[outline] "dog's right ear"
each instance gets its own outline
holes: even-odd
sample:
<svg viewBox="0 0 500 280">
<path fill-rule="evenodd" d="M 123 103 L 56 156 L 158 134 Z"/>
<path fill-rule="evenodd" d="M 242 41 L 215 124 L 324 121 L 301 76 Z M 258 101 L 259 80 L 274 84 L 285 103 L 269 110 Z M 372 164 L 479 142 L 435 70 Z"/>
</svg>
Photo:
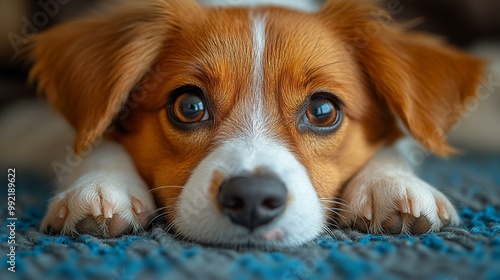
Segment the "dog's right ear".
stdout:
<svg viewBox="0 0 500 280">
<path fill-rule="evenodd" d="M 127 99 L 129 93 L 147 73 L 158 58 L 166 41 L 170 38 L 191 19 L 195 19 L 201 16 L 201 7 L 195 0 L 147 0 L 145 1 L 136 1 L 118 8 L 115 12 L 91 16 L 61 25 L 34 37 L 29 54 L 34 63 L 30 75 L 30 80 L 38 80 L 38 89 L 45 93 L 50 104 L 61 112 L 74 127 L 77 133 L 75 145 L 75 151 L 81 152 L 103 135 Z"/>
</svg>

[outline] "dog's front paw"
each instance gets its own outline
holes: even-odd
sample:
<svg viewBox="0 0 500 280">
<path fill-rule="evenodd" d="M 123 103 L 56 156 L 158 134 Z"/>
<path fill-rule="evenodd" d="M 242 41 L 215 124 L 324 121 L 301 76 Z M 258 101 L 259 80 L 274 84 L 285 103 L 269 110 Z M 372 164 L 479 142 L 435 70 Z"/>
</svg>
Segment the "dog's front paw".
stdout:
<svg viewBox="0 0 500 280">
<path fill-rule="evenodd" d="M 134 175 L 132 179 L 130 174 L 112 175 L 94 175 L 79 178 L 66 190 L 56 195 L 51 202 L 41 225 L 41 230 L 49 233 L 72 234 L 89 234 L 101 237 L 112 237 L 120 235 L 130 230 L 136 232 L 144 228 L 149 221 L 150 215 L 155 207 L 153 199 L 143 182 Z"/>
<path fill-rule="evenodd" d="M 378 174 L 366 174 L 356 177 L 346 186 L 342 198 L 346 203 L 342 205 L 341 217 L 337 220 L 342 227 L 355 227 L 362 231 L 374 233 L 404 233 L 419 234 L 436 231 L 447 225 L 457 225 L 461 222 L 456 211 L 450 202 L 442 193 L 411 173 L 401 173 L 387 174 L 383 172 Z"/>
</svg>

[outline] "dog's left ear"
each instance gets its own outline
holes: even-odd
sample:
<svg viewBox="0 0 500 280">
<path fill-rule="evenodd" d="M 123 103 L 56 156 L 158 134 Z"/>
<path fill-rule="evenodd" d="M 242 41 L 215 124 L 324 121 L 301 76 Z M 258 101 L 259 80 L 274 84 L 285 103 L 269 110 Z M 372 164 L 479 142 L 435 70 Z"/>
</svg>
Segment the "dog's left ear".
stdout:
<svg viewBox="0 0 500 280">
<path fill-rule="evenodd" d="M 114 7 L 113 12 L 90 16 L 61 25 L 34 37 L 29 56 L 34 62 L 29 78 L 38 80 L 39 89 L 45 93 L 49 102 L 64 115 L 76 130 L 75 150 L 80 153 L 100 137 L 110 125 L 122 106 L 126 102 L 129 93 L 149 71 L 160 55 L 168 39 L 172 37 L 179 27 L 185 25 L 185 21 L 195 18 L 201 7 L 193 0 L 146 0 L 142 1 L 133 1 L 120 7 Z"/>
<path fill-rule="evenodd" d="M 324 21 L 330 26 L 335 34 L 340 35 L 365 73 L 368 84 L 372 91 L 385 101 L 394 114 L 400 119 L 414 138 L 431 151 L 440 155 L 447 155 L 455 151 L 448 145 L 445 135 L 454 123 L 458 121 L 463 113 L 466 102 L 475 97 L 484 62 L 441 43 L 438 39 L 427 34 L 406 31 L 398 25 L 393 23 L 387 13 L 368 1 L 360 0 L 332 0 L 327 2 L 320 13 Z"/>
</svg>

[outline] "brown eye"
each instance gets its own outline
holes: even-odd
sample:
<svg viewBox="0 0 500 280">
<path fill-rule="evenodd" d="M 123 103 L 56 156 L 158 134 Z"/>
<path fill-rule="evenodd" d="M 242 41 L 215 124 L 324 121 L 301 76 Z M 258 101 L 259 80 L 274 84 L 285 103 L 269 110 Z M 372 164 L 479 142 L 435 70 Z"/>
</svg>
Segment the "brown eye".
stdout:
<svg viewBox="0 0 500 280">
<path fill-rule="evenodd" d="M 320 97 L 312 99 L 308 106 L 306 110 L 306 115 L 308 120 L 310 124 L 320 127 L 329 127 L 334 125 L 338 121 L 339 117 L 339 112 L 335 104 L 330 99 Z"/>
<path fill-rule="evenodd" d="M 301 133 L 311 132 L 317 134 L 327 134 L 335 132 L 339 128 L 342 123 L 343 117 L 343 102 L 333 94 L 328 92 L 319 92 L 312 95 L 305 103 L 299 113 L 298 128 Z"/>
<path fill-rule="evenodd" d="M 169 107 L 169 115 L 171 122 L 178 126 L 182 126 L 179 128 L 188 128 L 187 125 L 189 126 L 208 120 L 210 116 L 204 99 L 202 90 L 200 88 L 192 86 L 184 86 L 174 91 L 173 95 L 174 97 L 171 101 Z"/>
<path fill-rule="evenodd" d="M 198 95 L 189 93 L 186 93 L 179 96 L 175 101 L 173 105 L 173 114 L 175 118 L 179 121 L 185 123 L 193 123 L 197 122 L 202 121 L 206 114 L 204 113 L 206 112 L 205 105 L 202 99 Z"/>
</svg>

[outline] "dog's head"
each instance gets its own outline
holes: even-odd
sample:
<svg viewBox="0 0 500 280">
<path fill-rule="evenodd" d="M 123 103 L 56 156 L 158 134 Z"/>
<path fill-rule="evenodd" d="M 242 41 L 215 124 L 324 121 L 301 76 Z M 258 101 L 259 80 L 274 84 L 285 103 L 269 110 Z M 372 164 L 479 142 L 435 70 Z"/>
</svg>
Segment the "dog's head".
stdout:
<svg viewBox="0 0 500 280">
<path fill-rule="evenodd" d="M 31 54 L 35 62 L 31 73 L 52 104 L 61 111 L 77 130 L 76 150 L 88 150 L 97 139 L 105 134 L 112 135 L 128 149 L 140 173 L 152 188 L 158 204 L 164 207 L 170 221 L 181 235 L 192 240 L 211 244 L 282 246 L 298 245 L 314 238 L 325 228 L 330 211 L 326 209 L 339 194 L 344 184 L 383 146 L 391 143 L 402 134 L 396 122 L 401 122 L 413 137 L 432 152 L 445 156 L 452 152 L 445 139 L 445 133 L 460 116 L 464 102 L 473 97 L 479 80 L 481 62 L 442 44 L 433 37 L 406 31 L 392 22 L 385 12 L 365 1 L 331 0 L 318 13 L 306 13 L 273 7 L 241 8 L 205 8 L 193 1 L 179 0 L 150 0 L 128 5 L 109 14 L 90 17 L 62 25 L 36 37 Z"/>
</svg>

